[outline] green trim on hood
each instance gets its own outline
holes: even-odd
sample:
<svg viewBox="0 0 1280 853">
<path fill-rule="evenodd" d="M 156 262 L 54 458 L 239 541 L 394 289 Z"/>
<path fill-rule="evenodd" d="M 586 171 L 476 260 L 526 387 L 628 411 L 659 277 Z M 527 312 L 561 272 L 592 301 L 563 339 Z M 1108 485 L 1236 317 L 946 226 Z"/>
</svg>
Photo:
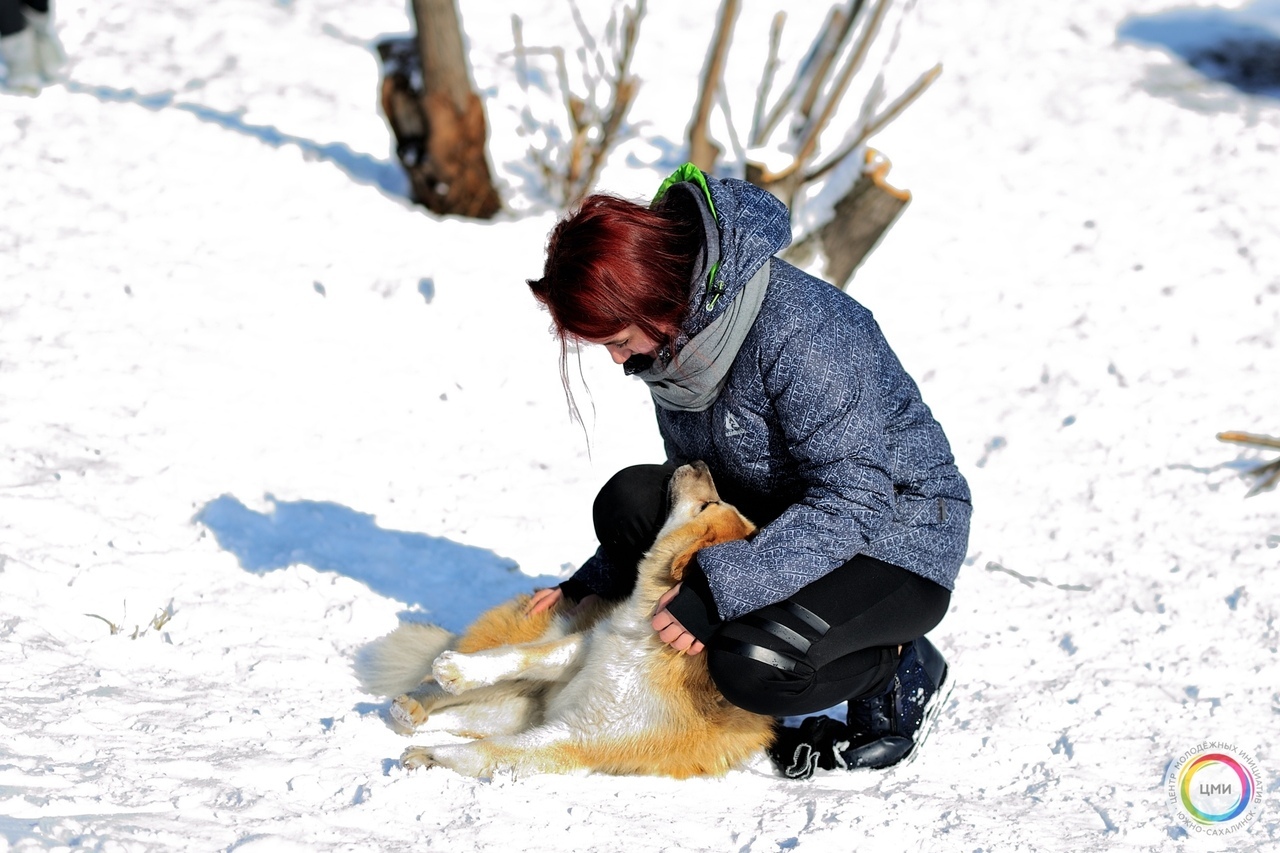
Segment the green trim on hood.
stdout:
<svg viewBox="0 0 1280 853">
<path fill-rule="evenodd" d="M 705 196 L 712 214 L 718 222 L 719 218 L 704 173 L 691 162 L 687 162 L 675 170 L 671 175 L 666 178 L 660 186 L 651 203 L 655 204 L 663 198 L 671 186 L 686 181 L 694 183 L 701 188 Z"/>
<path fill-rule="evenodd" d="M 663 181 L 651 202 L 651 206 L 661 200 L 673 185 L 684 182 L 691 182 L 700 187 L 706 199 L 710 211 L 718 226 L 719 219 L 705 175 L 697 166 L 690 162 L 685 162 Z M 718 259 L 711 267 L 707 276 L 707 291 L 711 296 L 706 305 L 706 311 L 713 311 L 725 289 L 724 281 L 718 278 L 720 263 Z"/>
</svg>

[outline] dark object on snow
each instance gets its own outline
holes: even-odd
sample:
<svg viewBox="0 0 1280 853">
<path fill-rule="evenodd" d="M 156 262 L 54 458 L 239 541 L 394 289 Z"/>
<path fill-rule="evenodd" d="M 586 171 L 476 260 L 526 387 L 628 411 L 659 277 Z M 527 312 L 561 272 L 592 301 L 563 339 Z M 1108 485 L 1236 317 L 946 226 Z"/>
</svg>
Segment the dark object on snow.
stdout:
<svg viewBox="0 0 1280 853">
<path fill-rule="evenodd" d="M 489 219 L 502 207 L 487 161 L 487 126 L 482 104 L 473 87 L 454 0 L 413 0 L 412 5 L 418 28 L 417 37 L 386 40 L 377 46 L 385 70 L 381 93 L 381 106 L 395 137 L 397 154 L 410 179 L 414 199 L 436 213 Z"/>
<path fill-rule="evenodd" d="M 840 753 L 844 763 L 849 769 L 859 768 L 880 769 L 894 765 L 909 757 L 927 733 L 927 725 L 940 709 L 947 677 L 947 666 L 942 654 L 923 636 L 904 647 L 900 662 L 889 690 L 883 695 L 849 702 L 848 726 L 851 734 L 851 745 Z"/>
<path fill-rule="evenodd" d="M 420 64 L 417 57 L 417 43 L 413 37 L 401 37 L 380 42 L 377 46 L 384 73 L 381 89 L 381 105 L 396 140 L 396 153 L 405 169 L 412 169 L 418 166 L 424 157 L 427 132 L 426 118 L 419 103 L 420 77 Z"/>
<path fill-rule="evenodd" d="M 781 775 L 793 779 L 809 779 L 818 769 L 831 770 L 838 768 L 836 754 L 849 745 L 850 737 L 848 727 L 843 723 L 828 716 L 812 716 L 804 719 L 799 727 L 780 726 L 776 729 L 775 738 L 768 751 L 772 764 Z"/>
<path fill-rule="evenodd" d="M 1248 473 L 1258 480 L 1245 497 L 1251 497 L 1276 487 L 1280 482 L 1280 458 L 1252 469 Z M 1275 449 L 1280 449 L 1280 438 L 1235 431 L 1218 433 L 1217 438 L 1222 441 Z"/>
<path fill-rule="evenodd" d="M 846 289 L 855 271 L 879 243 L 911 201 L 911 192 L 888 184 L 887 177 L 891 164 L 880 152 L 868 147 L 865 151 L 863 169 L 849 190 L 834 206 L 831 219 L 786 250 L 783 258 L 799 266 L 806 266 L 818 253 L 825 259 L 824 278 L 841 289 Z M 747 171 L 748 179 L 756 183 L 752 166 L 748 164 Z"/>
<path fill-rule="evenodd" d="M 1280 38 L 1228 38 L 1217 44 L 1190 51 L 1185 57 L 1187 62 L 1207 77 L 1225 82 L 1247 93 L 1280 96 Z"/>
<path fill-rule="evenodd" d="M 1209 79 L 1220 81 L 1248 94 L 1280 97 L 1280 37 L 1264 11 L 1245 6 L 1236 10 L 1217 7 L 1172 9 L 1148 15 L 1130 17 L 1120 24 L 1116 32 L 1121 39 L 1159 47 L 1178 57 Z"/>
</svg>

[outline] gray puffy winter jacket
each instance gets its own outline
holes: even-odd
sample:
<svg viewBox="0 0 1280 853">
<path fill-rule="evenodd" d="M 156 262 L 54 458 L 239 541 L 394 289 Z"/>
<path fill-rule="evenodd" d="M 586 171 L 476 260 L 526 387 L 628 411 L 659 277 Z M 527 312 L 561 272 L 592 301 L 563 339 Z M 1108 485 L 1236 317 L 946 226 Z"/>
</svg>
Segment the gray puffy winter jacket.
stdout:
<svg viewBox="0 0 1280 853">
<path fill-rule="evenodd" d="M 786 598 L 860 553 L 909 570 L 951 589 L 966 553 L 971 507 L 969 487 L 956 467 L 946 437 L 867 309 L 838 289 L 772 256 L 791 241 L 787 209 L 774 196 L 742 180 L 706 178 L 720 234 L 721 260 L 713 287 L 724 287 L 720 299 L 708 298 L 706 281 L 693 281 L 684 334 L 690 338 L 716 317 L 765 261 L 771 259 L 768 289 L 760 312 L 735 358 L 726 383 L 713 404 L 700 413 L 655 407 L 669 462 L 706 461 L 723 496 L 766 523 L 753 539 L 708 547 L 697 555 L 721 618 L 728 620 Z M 573 577 L 590 588 L 603 588 L 598 579 L 613 570 L 600 550 Z M 712 215 L 701 190 L 681 185 L 697 199 L 706 218 Z"/>
</svg>

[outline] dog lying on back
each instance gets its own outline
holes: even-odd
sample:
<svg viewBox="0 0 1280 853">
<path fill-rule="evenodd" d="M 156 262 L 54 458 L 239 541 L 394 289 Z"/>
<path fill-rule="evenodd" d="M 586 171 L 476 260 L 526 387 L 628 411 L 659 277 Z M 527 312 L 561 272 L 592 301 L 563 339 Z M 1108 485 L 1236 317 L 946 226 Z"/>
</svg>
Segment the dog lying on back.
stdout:
<svg viewBox="0 0 1280 853">
<path fill-rule="evenodd" d="M 653 546 L 640 563 L 635 591 L 623 602 L 577 607 L 562 601 L 556 608 L 527 617 L 528 595 L 486 611 L 460 638 L 436 626 L 407 623 L 362 650 L 356 666 L 364 688 L 375 694 L 396 695 L 390 713 L 401 725 L 417 731 L 441 731 L 475 739 L 464 744 L 408 747 L 400 759 L 405 768 L 444 766 L 468 776 L 489 777 L 496 772 L 648 774 L 682 778 L 725 773 L 768 746 L 773 734 L 773 719 L 737 708 L 726 701 L 709 677 L 705 655 L 689 656 L 664 645 L 649 625 L 660 596 L 680 580 L 693 554 L 702 547 L 750 536 L 756 527 L 730 505 L 721 502 L 706 466 L 700 462 L 677 468 L 670 487 L 671 511 Z"/>
</svg>

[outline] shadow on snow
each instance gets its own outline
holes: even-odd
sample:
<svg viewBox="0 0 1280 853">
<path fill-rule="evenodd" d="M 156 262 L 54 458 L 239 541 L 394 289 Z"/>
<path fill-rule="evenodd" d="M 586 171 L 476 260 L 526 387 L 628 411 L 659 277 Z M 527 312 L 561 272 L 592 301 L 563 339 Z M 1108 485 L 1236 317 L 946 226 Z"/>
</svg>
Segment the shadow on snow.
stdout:
<svg viewBox="0 0 1280 853">
<path fill-rule="evenodd" d="M 233 496 L 224 495 L 207 503 L 194 518 L 209 529 L 223 549 L 233 554 L 245 570 L 260 574 L 298 564 L 346 576 L 361 582 L 380 595 L 421 607 L 424 612 L 403 613 L 401 617 L 417 621 L 427 619 L 453 631 L 461 630 L 482 611 L 517 594 L 558 583 L 557 577 L 531 577 L 520 572 L 515 562 L 488 550 L 421 533 L 386 530 L 377 525 L 374 516 L 335 503 L 310 501 L 277 502 L 268 494 L 272 505 L 268 512 L 253 511 Z"/>
<path fill-rule="evenodd" d="M 410 198 L 409 181 L 399 164 L 356 152 L 343 143 L 322 143 L 285 133 L 273 126 L 246 123 L 241 115 L 197 104 L 179 101 L 173 91 L 144 94 L 132 89 L 118 89 L 106 86 L 91 86 L 68 80 L 65 84 L 68 91 L 91 96 L 105 102 L 133 103 L 149 110 L 176 109 L 190 113 L 200 120 L 255 139 L 274 148 L 296 145 L 306 156 L 333 164 L 357 183 L 374 187 L 390 197 Z"/>
<path fill-rule="evenodd" d="M 1120 39 L 1162 48 L 1181 59 L 1208 78 L 1226 83 L 1245 93 L 1280 97 L 1280 0 L 1256 0 L 1240 9 L 1213 7 L 1171 9 L 1153 14 L 1128 17 L 1117 29 Z"/>
</svg>

